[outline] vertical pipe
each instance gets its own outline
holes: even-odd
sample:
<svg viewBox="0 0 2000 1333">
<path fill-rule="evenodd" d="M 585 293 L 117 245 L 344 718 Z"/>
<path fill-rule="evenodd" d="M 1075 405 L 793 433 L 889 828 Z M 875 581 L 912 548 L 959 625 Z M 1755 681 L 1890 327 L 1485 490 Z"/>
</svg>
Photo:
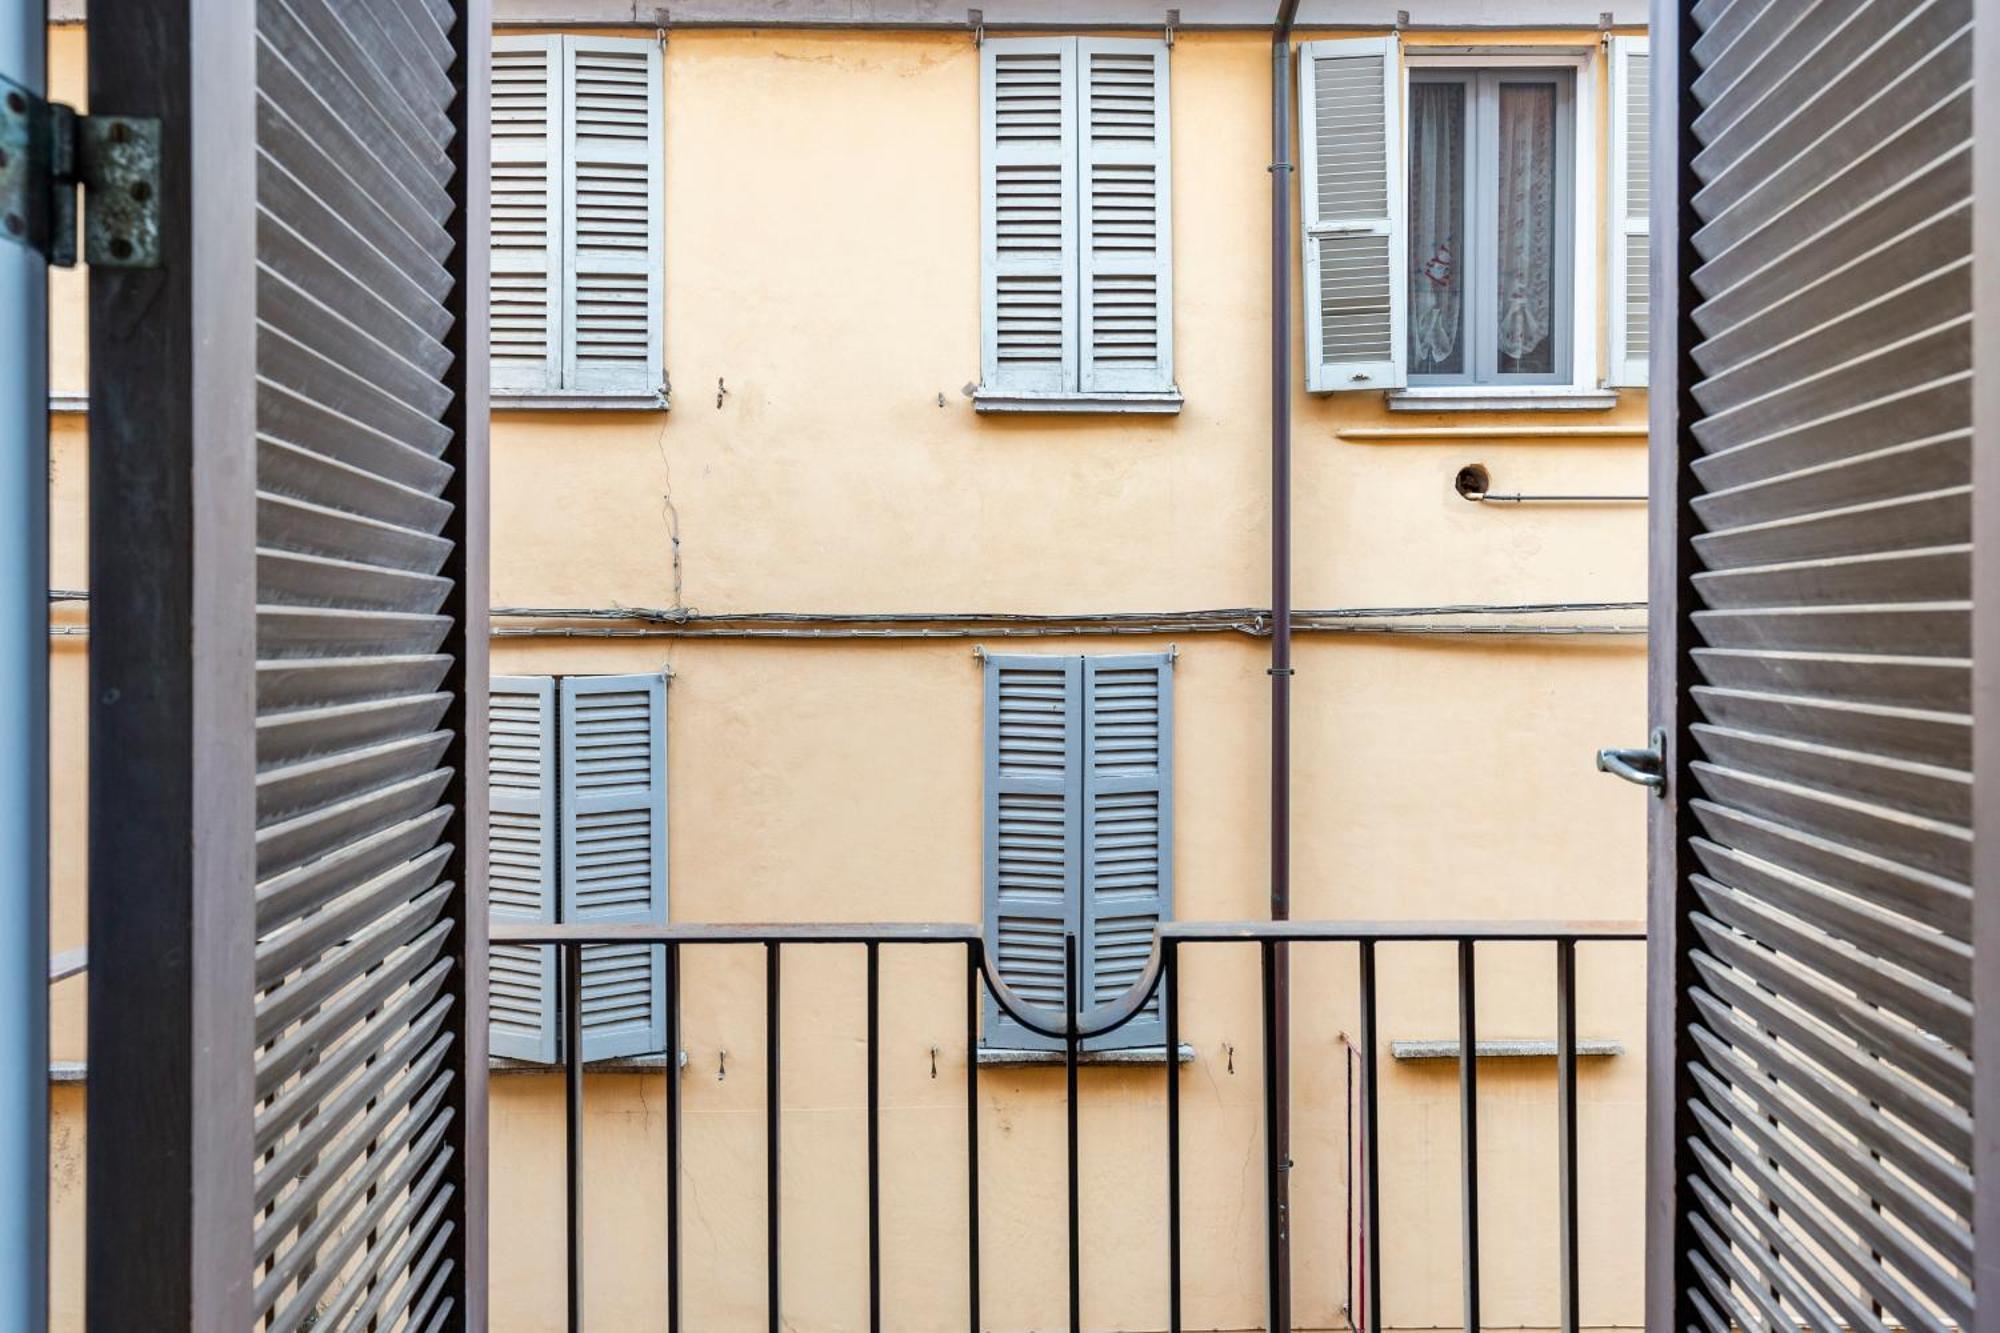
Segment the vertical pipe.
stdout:
<svg viewBox="0 0 2000 1333">
<path fill-rule="evenodd" d="M 1283 1280 L 1280 1251 L 1283 1228 L 1281 1210 L 1282 1171 L 1278 1127 L 1279 1120 L 1277 1039 L 1280 1020 L 1280 1008 L 1276 985 L 1276 958 L 1279 947 L 1277 941 L 1265 940 L 1260 943 L 1260 965 L 1263 1054 L 1263 1092 L 1266 1206 L 1266 1268 L 1268 1328 L 1275 1330 L 1290 1329 L 1280 1303 Z"/>
<path fill-rule="evenodd" d="M 1080 1194 L 1079 1187 L 1078 1026 L 1079 982 L 1077 972 L 1077 943 L 1074 933 L 1065 933 L 1064 949 L 1067 1185 L 1068 1297 L 1070 1333 L 1081 1333 L 1080 1282 Z"/>
<path fill-rule="evenodd" d="M 564 991 L 563 999 L 565 1086 L 565 1116 L 567 1333 L 583 1333 L 583 1235 L 582 1216 L 583 1050 L 581 945 L 564 945 L 560 951 Z"/>
<path fill-rule="evenodd" d="M 1557 940 L 1557 1083 L 1559 1138 L 1560 1322 L 1561 1333 L 1578 1333 L 1580 1326 L 1580 1291 L 1578 1257 L 1578 1162 L 1575 999 L 1575 939 Z"/>
<path fill-rule="evenodd" d="M 1478 1174 L 1476 964 L 1474 941 L 1467 939 L 1458 941 L 1459 1062 L 1461 1111 L 1462 1247 L 1465 1333 L 1480 1333 L 1479 1243 L 1480 1239 Z"/>
<path fill-rule="evenodd" d="M 1292 602 L 1291 385 L 1292 354 L 1290 332 L 1292 243 L 1291 232 L 1291 28 L 1299 0 L 1281 0 L 1273 31 L 1271 58 L 1272 140 L 1269 172 L 1271 187 L 1271 647 L 1270 916 L 1275 922 L 1290 919 Z M 1275 1226 L 1274 1329 L 1289 1329 L 1291 1304 L 1289 1215 L 1290 1125 L 1289 954 L 1281 942 L 1273 960 L 1273 981 L 1279 1001 L 1270 1049 L 1275 1110 L 1271 1131 L 1279 1171 L 1272 1184 Z"/>
<path fill-rule="evenodd" d="M 0 531 L 7 544 L 6 567 L 16 571 L 0 596 L 0 623 L 15 627 L 3 636 L 5 703 L 0 709 L 0 933 L 7 942 L 0 963 L 6 1001 L 0 1004 L 0 1048 L 12 1052 L 0 1102 L 0 1326 L 39 1330 L 47 1324 L 48 1028 L 47 780 L 48 556 L 47 276 L 42 256 L 22 246 L 0 245 L 0 366 L 8 367 L 5 420 L 0 426 Z M 37 96 L 44 94 L 44 6 L 34 0 L 4 0 L 0 25 L 0 70 Z"/>
<path fill-rule="evenodd" d="M 781 1333 L 780 1252 L 781 1179 L 780 1168 L 780 945 L 774 940 L 766 942 L 766 1091 L 767 1277 L 767 1326 L 770 1333 Z"/>
<path fill-rule="evenodd" d="M 869 1322 L 871 1333 L 881 1333 L 881 1200 L 880 1177 L 879 980 L 879 942 L 871 940 L 866 944 L 867 990 L 866 1040 L 868 1123 L 867 1133 L 868 1189 Z"/>
<path fill-rule="evenodd" d="M 980 1271 L 979 1176 L 978 1022 L 981 1005 L 981 941 L 968 943 L 967 960 L 966 1032 L 967 1177 L 968 1203 L 968 1265 L 969 1333 L 981 1333 Z"/>
<path fill-rule="evenodd" d="M 681 1274 L 681 1005 L 680 950 L 677 941 L 664 946 L 667 975 L 666 1000 L 667 1064 L 666 1076 L 667 1144 L 668 1333 L 680 1333 L 682 1309 Z"/>
<path fill-rule="evenodd" d="M 1177 943 L 1167 939 L 1163 944 L 1166 1038 L 1166 1089 L 1168 1157 L 1169 1307 L 1169 1333 L 1182 1333 L 1182 1246 L 1180 1134 L 1180 1092 Z"/>
<path fill-rule="evenodd" d="M 1375 942 L 1366 939 L 1359 944 L 1360 1027 L 1361 1031 L 1363 1174 L 1364 1185 L 1362 1239 L 1364 1254 L 1363 1274 L 1366 1333 L 1382 1333 L 1381 1293 L 1378 1114 L 1378 1040 Z"/>
</svg>

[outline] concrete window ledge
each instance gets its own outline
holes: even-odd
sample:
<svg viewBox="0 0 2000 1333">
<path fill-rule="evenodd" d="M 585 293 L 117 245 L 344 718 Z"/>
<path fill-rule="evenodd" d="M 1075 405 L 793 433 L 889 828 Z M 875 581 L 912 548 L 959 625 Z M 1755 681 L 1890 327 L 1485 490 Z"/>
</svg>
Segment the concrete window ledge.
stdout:
<svg viewBox="0 0 2000 1333">
<path fill-rule="evenodd" d="M 1062 1067 L 1065 1062 L 1065 1053 L 1061 1051 L 980 1047 L 976 1059 L 980 1067 Z M 1125 1049 L 1079 1052 L 1079 1066 L 1103 1066 L 1160 1065 L 1166 1063 L 1166 1049 L 1163 1045 Z M 1182 1042 L 1177 1051 L 1177 1063 L 1191 1063 L 1195 1057 L 1194 1047 Z"/>
<path fill-rule="evenodd" d="M 616 1058 L 585 1063 L 585 1072 L 589 1074 L 657 1074 L 665 1071 L 668 1065 L 667 1055 L 659 1054 Z M 566 1066 L 559 1064 L 546 1064 L 496 1056 L 489 1058 L 489 1074 L 493 1076 L 512 1075 L 562 1074 Z M 679 1066 L 684 1070 L 689 1063 L 689 1055 L 684 1051 L 679 1054 Z"/>
<path fill-rule="evenodd" d="M 1185 401 L 1177 388 L 1153 392 L 1023 393 L 978 388 L 972 395 L 976 412 L 983 414 L 1003 413 L 1020 414 L 1177 414 Z"/>
<path fill-rule="evenodd" d="M 1475 1048 L 1477 1058 L 1556 1058 L 1558 1044 L 1552 1039 L 1506 1039 L 1477 1040 Z M 1459 1060 L 1460 1044 L 1458 1039 L 1443 1039 L 1397 1040 L 1390 1042 L 1391 1056 L 1398 1060 Z M 1578 1038 L 1575 1051 L 1579 1057 L 1610 1057 L 1624 1054 L 1623 1044 L 1617 1040 L 1602 1038 Z"/>
<path fill-rule="evenodd" d="M 565 392 L 541 394 L 511 393 L 494 393 L 490 399 L 490 409 L 497 411 L 667 411 L 670 402 L 664 393 L 618 394 Z"/>
<path fill-rule="evenodd" d="M 1616 407 L 1620 395 L 1612 389 L 1580 389 L 1564 386 L 1524 386 L 1518 387 L 1452 386 L 1448 387 L 1389 390 L 1385 394 L 1386 405 L 1393 411 L 1603 411 Z"/>
</svg>

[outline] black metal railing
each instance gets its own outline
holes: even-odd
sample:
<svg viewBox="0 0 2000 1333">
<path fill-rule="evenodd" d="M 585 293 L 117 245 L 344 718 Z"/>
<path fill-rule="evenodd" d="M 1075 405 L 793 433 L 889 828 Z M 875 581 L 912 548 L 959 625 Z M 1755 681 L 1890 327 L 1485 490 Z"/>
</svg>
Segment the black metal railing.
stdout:
<svg viewBox="0 0 2000 1333">
<path fill-rule="evenodd" d="M 1165 1107 L 1167 1142 L 1169 1330 L 1182 1330 L 1182 1255 L 1179 956 L 1184 945 L 1255 944 L 1260 957 L 1268 1309 L 1277 1310 L 1285 1277 L 1279 1243 L 1284 1220 L 1277 1216 L 1283 1162 L 1275 1129 L 1281 1064 L 1289 1055 L 1276 1047 L 1290 997 L 1275 983 L 1280 954 L 1296 944 L 1337 943 L 1358 946 L 1359 968 L 1364 1311 L 1354 1326 L 1381 1333 L 1381 1286 L 1377 948 L 1381 944 L 1448 943 L 1456 945 L 1465 1329 L 1480 1329 L 1476 948 L 1485 943 L 1548 943 L 1555 949 L 1560 1329 L 1579 1329 L 1576 948 L 1580 942 L 1643 941 L 1644 928 L 1621 922 L 1263 922 L 1171 923 L 1160 928 L 1142 975 L 1117 999 L 1081 1012 L 1075 935 L 1064 941 L 1065 1012 L 1060 1016 L 1020 998 L 994 970 L 978 926 L 955 924 L 634 925 L 537 925 L 494 923 L 493 944 L 554 946 L 564 986 L 565 1054 L 582 1048 L 581 950 L 592 945 L 658 945 L 665 951 L 667 1051 L 680 1052 L 680 951 L 706 945 L 762 946 L 765 959 L 765 1161 L 767 1196 L 766 1313 L 771 1333 L 781 1329 L 780 1281 L 781 963 L 785 947 L 861 945 L 866 953 L 867 1021 L 868 1316 L 871 1333 L 883 1328 L 880 1149 L 880 951 L 883 945 L 951 946 L 965 950 L 968 1237 L 968 1329 L 981 1330 L 978 1032 L 984 987 L 1007 1014 L 1029 1030 L 1062 1041 L 1066 1088 L 1067 1327 L 1080 1333 L 1082 1294 L 1078 1069 L 1083 1041 L 1123 1028 L 1165 987 Z M 568 1333 L 583 1332 L 583 1062 L 569 1057 L 565 1063 L 567 1316 Z M 666 1080 L 667 1324 L 672 1333 L 684 1328 L 681 1297 L 681 1093 L 677 1059 L 669 1057 Z"/>
</svg>

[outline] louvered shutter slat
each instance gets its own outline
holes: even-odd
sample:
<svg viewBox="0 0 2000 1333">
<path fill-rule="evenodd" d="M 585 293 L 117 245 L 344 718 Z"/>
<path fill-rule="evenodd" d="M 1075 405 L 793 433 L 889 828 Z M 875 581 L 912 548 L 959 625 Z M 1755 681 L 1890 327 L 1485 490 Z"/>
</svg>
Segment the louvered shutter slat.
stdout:
<svg viewBox="0 0 2000 1333">
<path fill-rule="evenodd" d="M 1081 660 L 1075 656 L 989 655 L 985 659 L 985 811 L 984 920 L 989 961 L 1021 1000 L 1047 1011 L 1052 1021 L 1061 1022 L 1064 999 L 1064 936 L 1076 930 L 1074 912 L 1081 876 L 1079 813 L 1081 798 Z M 1056 1050 L 1062 1042 L 1034 1033 L 1004 1014 L 989 996 L 983 1042 L 990 1047 Z"/>
<path fill-rule="evenodd" d="M 492 161 L 490 321 L 491 382 L 495 393 L 550 393 L 562 387 L 561 270 L 563 217 L 559 201 L 563 137 L 561 41 L 559 37 L 499 37 L 494 40 L 491 77 Z"/>
<path fill-rule="evenodd" d="M 561 913 L 565 924 L 665 923 L 667 916 L 666 743 L 666 681 L 658 672 L 640 675 L 565 677 L 561 683 Z M 602 946 L 583 950 L 583 1058 L 590 1061 L 658 1053 L 665 1049 L 665 959 L 660 946 Z"/>
<path fill-rule="evenodd" d="M 1080 318 L 1080 386 L 1083 391 L 1169 391 L 1173 386 L 1170 144 L 1167 47 L 1157 40 L 1079 39 L 1077 53 L 1081 283 L 1078 304 Z"/>
<path fill-rule="evenodd" d="M 1399 47 L 1393 36 L 1305 43 L 1300 54 L 1303 247 L 1308 388 L 1315 392 L 1395 388 L 1404 384 L 1407 259 L 1402 224 L 1404 208 L 1400 142 Z"/>
<path fill-rule="evenodd" d="M 1005 392 L 1058 393 L 1077 389 L 1078 337 L 1076 94 L 1077 47 L 1074 38 L 990 39 L 982 45 L 982 387 Z"/>
<path fill-rule="evenodd" d="M 658 391 L 662 383 L 662 227 L 659 184 L 662 170 L 661 64 L 658 44 L 642 38 L 563 38 L 565 72 L 562 273 L 566 302 L 562 377 L 564 388 L 581 392 L 643 394 Z"/>
<path fill-rule="evenodd" d="M 492 920 L 549 924 L 557 920 L 556 763 L 556 690 L 552 677 L 496 677 L 491 680 L 489 702 L 489 904 Z M 492 1051 L 497 1055 L 549 1064 L 557 1060 L 556 974 L 552 947 L 493 945 L 489 965 Z"/>
<path fill-rule="evenodd" d="M 1082 857 L 1081 905 L 1084 1009 L 1118 1000 L 1139 980 L 1151 955 L 1156 927 L 1172 915 L 1172 663 L 1167 653 L 1083 658 Z M 1087 1043 L 1093 1050 L 1157 1046 L 1165 1040 L 1161 992 L 1125 1027 Z"/>
<path fill-rule="evenodd" d="M 1646 37 L 1613 37 L 1610 44 L 1611 98 L 1610 261 L 1608 271 L 1611 288 L 1609 307 L 1612 383 L 1623 386 L 1645 386 L 1648 374 L 1650 303 L 1649 289 L 1650 55 Z"/>
</svg>

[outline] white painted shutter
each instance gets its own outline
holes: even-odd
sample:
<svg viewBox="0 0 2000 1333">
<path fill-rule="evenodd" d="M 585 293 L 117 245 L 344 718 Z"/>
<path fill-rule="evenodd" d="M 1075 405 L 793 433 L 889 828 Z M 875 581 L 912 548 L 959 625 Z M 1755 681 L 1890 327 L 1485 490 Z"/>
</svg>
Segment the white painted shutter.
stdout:
<svg viewBox="0 0 2000 1333">
<path fill-rule="evenodd" d="M 1079 167 L 1077 185 L 1081 213 L 1080 386 L 1083 391 L 1166 391 L 1173 387 L 1171 221 L 1168 49 L 1160 39 L 1100 38 L 1077 41 Z"/>
<path fill-rule="evenodd" d="M 554 923 L 557 903 L 555 707 L 555 683 L 551 677 L 493 677 L 489 686 L 489 911 L 493 921 Z M 492 1054 L 543 1063 L 557 1060 L 553 948 L 495 944 L 489 953 L 490 1039 Z"/>
<path fill-rule="evenodd" d="M 660 673 L 638 675 L 565 677 L 561 683 L 561 911 L 565 923 L 665 922 L 667 916 L 666 739 L 666 681 Z M 595 946 L 584 951 L 583 1056 L 590 1061 L 665 1051 L 665 949 L 641 946 Z"/>
<path fill-rule="evenodd" d="M 563 388 L 582 393 L 651 393 L 663 384 L 662 82 L 659 43 L 643 38 L 563 37 L 564 97 L 562 277 L 567 300 L 563 354 Z"/>
<path fill-rule="evenodd" d="M 1082 854 L 1081 912 L 1084 1010 L 1119 999 L 1139 980 L 1151 955 L 1155 928 L 1172 914 L 1172 658 L 1166 653 L 1087 657 L 1083 659 Z M 1127 1026 L 1085 1044 L 1096 1050 L 1161 1045 L 1166 1034 L 1159 992 Z"/>
<path fill-rule="evenodd" d="M 1624 386 L 1646 386 L 1648 374 L 1650 300 L 1649 295 L 1649 44 L 1645 37 L 1613 37 L 1610 42 L 1611 151 L 1609 241 L 1611 383 Z"/>
<path fill-rule="evenodd" d="M 1064 38 L 988 38 L 981 47 L 982 95 L 982 383 L 988 391 L 1054 393 L 1077 389 L 1078 300 L 1076 175 L 1076 40 Z"/>
<path fill-rule="evenodd" d="M 561 38 L 554 37 L 495 37 L 491 76 L 492 162 L 490 317 L 491 388 L 497 393 L 545 393 L 560 389 L 562 376 L 560 266 L 562 217 L 558 194 L 562 172 Z"/>
<path fill-rule="evenodd" d="M 1082 746 L 1081 659 L 1074 655 L 988 655 L 985 659 L 984 915 L 987 950 L 997 972 L 1022 1001 L 1047 1010 L 1052 1022 L 1061 1022 L 1065 999 L 1064 936 L 1077 930 L 1075 907 L 1082 875 L 1079 824 Z M 983 1044 L 997 1048 L 1054 1049 L 1063 1043 L 1032 1032 L 1005 1015 L 989 995 Z"/>
<path fill-rule="evenodd" d="M 1301 178 L 1308 386 L 1311 391 L 1380 390 L 1405 384 L 1407 238 L 1403 226 L 1405 183 L 1401 145 L 1400 53 L 1396 39 L 1392 36 L 1309 42 L 1301 47 Z"/>
</svg>

